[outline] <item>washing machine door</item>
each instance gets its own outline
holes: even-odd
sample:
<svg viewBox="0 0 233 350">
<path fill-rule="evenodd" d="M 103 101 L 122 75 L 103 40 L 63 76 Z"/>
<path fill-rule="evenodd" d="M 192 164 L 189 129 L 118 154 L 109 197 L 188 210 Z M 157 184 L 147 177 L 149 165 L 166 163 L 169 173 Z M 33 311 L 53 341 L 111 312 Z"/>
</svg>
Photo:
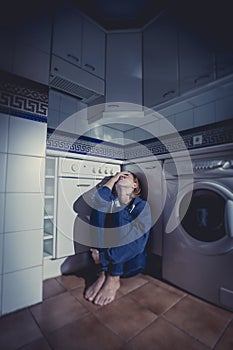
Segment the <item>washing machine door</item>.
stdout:
<svg viewBox="0 0 233 350">
<path fill-rule="evenodd" d="M 221 254 L 230 250 L 233 249 L 233 196 L 232 192 L 221 184 L 213 182 L 196 182 L 191 195 L 191 202 L 190 199 L 190 192 L 184 190 L 180 197 L 179 202 L 177 215 L 180 222 L 180 229 L 185 239 L 186 243 L 194 249 L 197 249 L 208 254 Z"/>
</svg>

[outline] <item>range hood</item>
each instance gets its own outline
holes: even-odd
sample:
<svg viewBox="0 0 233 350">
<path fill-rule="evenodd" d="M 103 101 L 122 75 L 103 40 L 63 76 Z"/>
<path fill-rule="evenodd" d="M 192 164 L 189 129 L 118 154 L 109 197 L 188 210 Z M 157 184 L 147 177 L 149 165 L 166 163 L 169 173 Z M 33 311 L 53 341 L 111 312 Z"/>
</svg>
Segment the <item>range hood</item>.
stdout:
<svg viewBox="0 0 233 350">
<path fill-rule="evenodd" d="M 50 87 L 69 94 L 78 98 L 84 103 L 88 104 L 98 99 L 102 96 L 104 96 L 105 84 L 103 80 L 76 66 L 64 60 L 57 56 L 53 55 L 52 60 L 49 83 Z"/>
</svg>

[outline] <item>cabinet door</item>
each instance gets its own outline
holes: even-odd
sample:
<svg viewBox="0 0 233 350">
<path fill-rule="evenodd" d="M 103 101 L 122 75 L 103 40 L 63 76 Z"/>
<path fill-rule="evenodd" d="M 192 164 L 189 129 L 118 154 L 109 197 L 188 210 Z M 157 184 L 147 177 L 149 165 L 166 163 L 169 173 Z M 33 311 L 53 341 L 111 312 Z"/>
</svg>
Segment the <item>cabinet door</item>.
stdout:
<svg viewBox="0 0 233 350">
<path fill-rule="evenodd" d="M 233 50 L 228 50 L 230 51 L 224 50 L 217 50 L 215 54 L 216 75 L 216 77 L 217 79 L 233 73 Z"/>
<path fill-rule="evenodd" d="M 34 47 L 18 43 L 15 47 L 15 53 L 13 63 L 13 73 L 15 74 L 29 79 L 43 84 L 48 85 L 49 75 L 49 65 L 50 55 Z"/>
<path fill-rule="evenodd" d="M 73 9 L 69 8 L 58 8 L 55 14 L 54 22 L 53 43 L 53 53 L 62 58 L 76 65 L 81 65 L 81 48 L 82 26 L 82 18 L 80 14 Z"/>
<path fill-rule="evenodd" d="M 141 105 L 142 103 L 142 77 L 141 54 L 141 33 L 112 33 L 107 35 L 106 80 L 106 102 L 124 102 L 133 103 Z"/>
<path fill-rule="evenodd" d="M 103 79 L 105 75 L 105 35 L 104 31 L 99 28 L 98 26 L 84 18 L 83 20 L 83 24 L 82 53 L 82 67 L 89 72 Z"/>
<path fill-rule="evenodd" d="M 148 107 L 152 107 L 155 105 L 162 103 L 175 97 L 178 95 L 178 80 L 177 33 L 177 29 L 175 24 L 169 16 L 168 13 L 158 19 L 145 29 L 143 36 L 143 67 L 144 89 L 144 105 Z"/>
<path fill-rule="evenodd" d="M 179 58 L 180 80 L 180 84 L 181 94 L 185 92 L 198 87 L 206 84 L 214 80 L 214 60 L 213 51 L 210 45 L 207 41 L 202 38 L 201 35 L 194 31 L 188 30 L 188 28 L 181 28 L 179 32 Z"/>
</svg>

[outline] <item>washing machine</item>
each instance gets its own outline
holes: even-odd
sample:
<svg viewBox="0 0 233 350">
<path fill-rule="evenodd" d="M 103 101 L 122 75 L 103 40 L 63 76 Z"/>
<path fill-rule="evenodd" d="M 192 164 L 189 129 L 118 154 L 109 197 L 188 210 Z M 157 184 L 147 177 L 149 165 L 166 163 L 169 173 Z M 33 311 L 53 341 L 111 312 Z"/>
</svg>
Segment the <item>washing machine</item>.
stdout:
<svg viewBox="0 0 233 350">
<path fill-rule="evenodd" d="M 164 185 L 167 190 L 167 196 L 163 216 L 164 235 L 163 244 L 163 262 L 162 273 L 163 279 L 179 287 L 192 294 L 226 309 L 233 310 L 233 150 L 224 152 L 198 155 L 187 158 L 168 159 L 164 163 Z"/>
</svg>

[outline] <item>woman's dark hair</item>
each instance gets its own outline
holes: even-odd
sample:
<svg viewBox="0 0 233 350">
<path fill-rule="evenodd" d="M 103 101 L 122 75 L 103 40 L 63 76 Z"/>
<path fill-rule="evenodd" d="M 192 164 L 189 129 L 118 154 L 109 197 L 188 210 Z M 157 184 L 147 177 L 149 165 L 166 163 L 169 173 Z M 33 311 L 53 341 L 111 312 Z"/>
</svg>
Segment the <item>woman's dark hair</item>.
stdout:
<svg viewBox="0 0 233 350">
<path fill-rule="evenodd" d="M 130 172 L 133 176 L 134 180 L 134 181 L 137 185 L 135 189 L 134 190 L 134 198 L 140 196 L 141 192 L 141 183 L 138 177 L 134 173 Z"/>
</svg>

